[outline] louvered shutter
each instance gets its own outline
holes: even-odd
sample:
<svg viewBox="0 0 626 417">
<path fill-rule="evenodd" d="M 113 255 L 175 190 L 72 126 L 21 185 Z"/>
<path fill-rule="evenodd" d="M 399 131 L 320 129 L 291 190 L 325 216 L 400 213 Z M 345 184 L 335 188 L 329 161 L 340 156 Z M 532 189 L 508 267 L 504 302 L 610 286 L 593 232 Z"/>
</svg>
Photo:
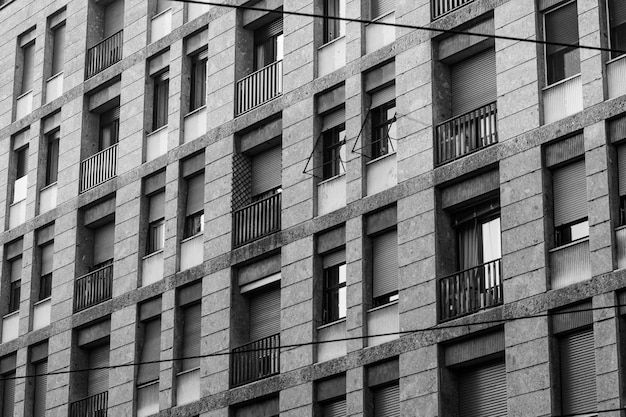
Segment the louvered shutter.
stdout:
<svg viewBox="0 0 626 417">
<path fill-rule="evenodd" d="M 65 35 L 66 27 L 64 22 L 63 24 L 56 27 L 53 32 L 53 43 L 52 70 L 51 75 L 55 75 L 63 71 L 64 57 L 65 39 Z"/>
<path fill-rule="evenodd" d="M 376 91 L 371 94 L 371 103 L 370 108 L 374 109 L 375 108 L 387 103 L 395 99 L 396 98 L 395 83 L 386 87 Z"/>
<path fill-rule="evenodd" d="M 31 90 L 33 82 L 34 60 L 35 44 L 34 42 L 22 48 L 23 57 L 23 61 L 22 84 L 20 93 L 23 94 Z"/>
<path fill-rule="evenodd" d="M 103 262 L 114 258 L 114 223 L 110 222 L 94 231 L 94 266 Z"/>
<path fill-rule="evenodd" d="M 452 111 L 453 115 L 457 116 L 468 112 L 493 102 L 497 100 L 495 54 L 494 50 L 490 49 L 470 57 L 452 66 L 450 70 L 451 83 Z"/>
<path fill-rule="evenodd" d="M 323 265 L 323 268 L 327 268 L 344 263 L 346 258 L 345 255 L 345 249 L 341 249 L 341 250 L 330 253 L 324 256 L 322 261 Z"/>
<path fill-rule="evenodd" d="M 15 372 L 7 374 L 1 376 L 7 378 L 3 383 L 3 399 L 2 397 L 3 405 L 3 412 L 2 416 L 14 417 L 15 390 Z"/>
<path fill-rule="evenodd" d="M 588 213 L 587 208 L 587 197 L 584 159 L 558 169 L 553 172 L 554 224 L 555 228 L 575 221 L 587 217 Z"/>
<path fill-rule="evenodd" d="M 276 287 L 270 290 L 261 291 L 251 296 L 249 303 L 249 311 L 250 341 L 258 340 L 267 337 L 280 333 L 280 288 Z"/>
<path fill-rule="evenodd" d="M 593 331 L 592 329 L 569 335 L 559 340 L 561 368 L 561 387 L 562 407 L 561 414 L 568 415 L 591 413 L 595 412 L 597 407 L 596 390 L 596 376 Z"/>
<path fill-rule="evenodd" d="M 395 0 L 371 0 L 371 19 L 375 19 L 388 13 L 395 9 Z"/>
<path fill-rule="evenodd" d="M 109 345 L 105 344 L 89 351 L 89 358 L 88 365 L 89 363 L 88 380 L 88 396 L 91 396 L 108 391 L 109 369 L 105 368 L 109 365 Z M 103 368 L 105 369 L 96 369 L 98 368 Z"/>
<path fill-rule="evenodd" d="M 469 370 L 463 369 L 459 374 L 458 380 L 459 392 L 459 415 L 466 417 L 482 417 L 487 416 L 494 417 L 507 417 L 507 397 L 506 372 L 504 362 L 500 362 Z"/>
<path fill-rule="evenodd" d="M 373 294 L 374 298 L 398 291 L 398 255 L 397 232 L 398 231 L 394 230 L 372 238 L 372 243 L 373 255 L 372 259 L 373 267 Z"/>
<path fill-rule="evenodd" d="M 35 374 L 37 375 L 35 378 L 34 396 L 33 411 L 33 417 L 45 417 L 46 396 L 47 388 L 47 382 L 48 362 L 44 361 L 36 364 L 35 369 Z"/>
<path fill-rule="evenodd" d="M 395 384 L 381 388 L 376 388 L 373 393 L 374 399 L 374 417 L 400 417 L 400 411 L 399 398 L 400 400 L 399 384 Z"/>
<path fill-rule="evenodd" d="M 267 151 L 256 155 L 252 159 L 252 195 L 258 195 L 280 186 L 282 182 L 282 146 L 277 146 Z"/>
<path fill-rule="evenodd" d="M 617 154 L 618 152 L 618 172 L 619 194 L 621 196 L 626 195 L 626 145 L 621 145 L 623 146 L 618 147 Z"/>
<path fill-rule="evenodd" d="M 149 217 L 148 221 L 151 222 L 164 218 L 165 198 L 165 192 L 159 192 L 149 197 Z"/>
<path fill-rule="evenodd" d="M 140 385 L 160 379 L 159 378 L 159 363 L 143 363 L 157 361 L 160 359 L 160 345 L 161 323 L 160 316 L 159 318 L 148 321 L 144 323 L 144 338 L 140 358 L 140 362 L 143 362 L 139 366 L 137 381 L 137 384 Z"/>
<path fill-rule="evenodd" d="M 201 305 L 198 303 L 184 308 L 183 313 L 183 341 L 182 356 L 186 358 L 198 356 L 200 355 L 201 332 Z M 185 371 L 197 368 L 200 366 L 200 358 L 196 358 L 192 359 L 184 359 L 182 365 L 182 370 Z"/>
<path fill-rule="evenodd" d="M 204 209 L 204 173 L 187 178 L 187 198 L 186 215 L 190 215 L 198 212 Z"/>
<path fill-rule="evenodd" d="M 322 408 L 322 417 L 344 417 L 347 415 L 346 400 L 345 398 L 342 399 L 323 404 L 321 408 Z"/>
</svg>

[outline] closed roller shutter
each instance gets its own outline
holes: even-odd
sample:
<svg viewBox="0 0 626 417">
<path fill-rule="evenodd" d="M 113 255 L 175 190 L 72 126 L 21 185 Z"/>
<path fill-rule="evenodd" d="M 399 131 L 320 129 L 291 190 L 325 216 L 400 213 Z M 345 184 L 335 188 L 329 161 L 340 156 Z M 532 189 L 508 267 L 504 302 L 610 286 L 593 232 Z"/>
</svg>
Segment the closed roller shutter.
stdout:
<svg viewBox="0 0 626 417">
<path fill-rule="evenodd" d="M 322 262 L 324 268 L 328 268 L 337 265 L 345 263 L 345 248 L 337 251 L 324 255 Z"/>
<path fill-rule="evenodd" d="M 2 416 L 7 416 L 11 417 L 14 415 L 15 389 L 15 378 L 15 372 L 7 374 L 1 376 L 4 378 L 8 378 L 3 382 L 3 396 L 2 400 L 3 402 L 3 406 L 2 410 L 3 412 Z"/>
<path fill-rule="evenodd" d="M 33 417 L 45 417 L 45 411 L 47 386 L 47 382 L 48 362 L 44 360 L 43 362 L 37 363 L 35 367 L 35 374 L 37 375 L 35 378 L 34 396 L 33 413 Z"/>
<path fill-rule="evenodd" d="M 573 334 L 561 338 L 559 342 L 561 366 L 561 385 L 562 407 L 561 414 L 568 415 L 591 413 L 596 411 L 597 404 L 596 393 L 596 377 L 593 332 L 591 329 L 586 331 Z"/>
<path fill-rule="evenodd" d="M 398 231 L 394 230 L 375 237 L 372 242 L 373 246 L 373 296 L 377 297 L 398 291 L 398 255 L 397 232 Z"/>
<path fill-rule="evenodd" d="M 99 228 L 94 231 L 94 266 L 103 262 L 114 258 L 114 223 L 111 222 Z"/>
<path fill-rule="evenodd" d="M 256 293 L 250 298 L 249 305 L 249 323 L 250 329 L 249 331 L 250 341 L 258 340 L 280 333 L 280 287 L 274 287 L 273 289 Z"/>
<path fill-rule="evenodd" d="M 109 370 L 105 367 L 109 367 L 109 346 L 107 343 L 106 345 L 100 346 L 89 351 L 89 364 L 88 387 L 88 396 L 91 396 L 108 391 Z M 96 368 L 104 368 L 102 369 L 94 369 Z"/>
<path fill-rule="evenodd" d="M 258 195 L 281 186 L 282 180 L 281 174 L 282 172 L 282 146 L 277 146 L 269 150 L 260 154 L 256 155 L 252 158 L 252 195 Z"/>
<path fill-rule="evenodd" d="M 186 215 L 190 215 L 198 212 L 204 209 L 204 173 L 202 172 L 201 174 L 190 177 L 187 181 L 187 200 Z"/>
<path fill-rule="evenodd" d="M 182 355 L 186 358 L 200 355 L 201 329 L 201 305 L 198 303 L 184 308 L 183 313 L 183 344 Z M 182 370 L 184 371 L 197 368 L 200 366 L 200 358 L 196 358 L 192 359 L 184 359 L 182 366 Z"/>
<path fill-rule="evenodd" d="M 54 29 L 52 41 L 53 41 L 52 66 L 51 75 L 55 75 L 63 71 L 64 60 L 65 36 L 65 24 L 63 24 L 58 26 Z"/>
<path fill-rule="evenodd" d="M 464 369 L 460 372 L 458 380 L 459 390 L 459 415 L 466 417 L 493 417 L 502 416 L 506 417 L 507 413 L 507 407 L 506 374 L 504 362 L 501 362 L 475 368 L 471 370 Z"/>
<path fill-rule="evenodd" d="M 371 108 L 373 109 L 389 102 L 396 98 L 395 84 L 389 86 L 375 92 L 371 94 Z"/>
<path fill-rule="evenodd" d="M 395 384 L 381 388 L 376 388 L 373 393 L 374 399 L 374 417 L 400 417 L 400 411 L 399 398 L 400 400 L 399 384 Z"/>
<path fill-rule="evenodd" d="M 489 49 L 453 65 L 450 71 L 451 80 L 452 110 L 453 115 L 456 116 L 466 113 L 493 102 L 497 100 L 495 53 L 493 50 Z"/>
<path fill-rule="evenodd" d="M 159 192 L 149 197 L 149 217 L 148 221 L 151 222 L 164 218 L 165 198 L 165 192 Z"/>
<path fill-rule="evenodd" d="M 346 405 L 346 399 L 344 399 L 333 401 L 322 405 L 322 417 L 345 417 L 347 412 Z"/>
<path fill-rule="evenodd" d="M 144 325 L 144 338 L 140 358 L 140 362 L 149 362 L 158 361 L 160 358 L 160 345 L 161 323 L 160 316 L 159 318 L 145 322 Z M 139 365 L 137 384 L 140 385 L 160 379 L 159 378 L 159 362 L 155 363 L 143 363 Z"/>
<path fill-rule="evenodd" d="M 375 19 L 388 13 L 395 9 L 395 0 L 372 0 L 371 5 L 371 19 Z"/>
<path fill-rule="evenodd" d="M 555 228 L 587 217 L 588 213 L 587 208 L 587 198 L 584 159 L 558 169 L 553 172 L 554 224 Z"/>
<path fill-rule="evenodd" d="M 609 5 L 609 12 L 610 24 L 613 28 L 626 22 L 626 2 L 622 0 L 610 0 Z"/>
<path fill-rule="evenodd" d="M 618 147 L 618 171 L 619 193 L 620 196 L 626 195 L 626 145 L 621 145 L 623 146 Z"/>
</svg>

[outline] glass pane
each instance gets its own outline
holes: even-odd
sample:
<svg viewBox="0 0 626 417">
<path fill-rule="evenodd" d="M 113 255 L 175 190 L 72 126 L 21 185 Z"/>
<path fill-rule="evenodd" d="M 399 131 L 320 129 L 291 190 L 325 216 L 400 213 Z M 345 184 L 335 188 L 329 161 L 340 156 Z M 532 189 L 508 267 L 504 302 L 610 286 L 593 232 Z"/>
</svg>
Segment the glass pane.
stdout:
<svg viewBox="0 0 626 417">
<path fill-rule="evenodd" d="M 584 238 L 589 236 L 589 224 L 587 220 L 585 221 L 571 226 L 571 240 L 574 241 L 579 239 Z"/>
</svg>

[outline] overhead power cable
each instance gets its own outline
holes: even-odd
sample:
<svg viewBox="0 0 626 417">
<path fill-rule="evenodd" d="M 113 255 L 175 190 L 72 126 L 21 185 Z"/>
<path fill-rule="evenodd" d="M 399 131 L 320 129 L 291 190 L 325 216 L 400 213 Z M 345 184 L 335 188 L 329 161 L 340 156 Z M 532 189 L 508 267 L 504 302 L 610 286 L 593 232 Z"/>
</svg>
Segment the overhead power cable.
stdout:
<svg viewBox="0 0 626 417">
<path fill-rule="evenodd" d="M 239 5 L 197 0 L 171 0 L 176 2 L 189 3 L 212 6 L 271 13 L 275 14 L 335 20 L 366 24 L 371 24 L 401 28 L 406 29 L 427 31 L 448 34 L 454 34 L 475 36 L 495 39 L 555 46 L 610 52 L 621 54 L 626 52 L 625 50 L 596 46 L 565 43 L 502 35 L 489 34 L 485 33 L 452 29 L 448 29 L 399 23 L 384 22 L 376 20 L 352 18 L 303 12 L 272 9 L 252 6 Z"/>
<path fill-rule="evenodd" d="M 422 329 L 393 332 L 338 338 L 330 340 L 299 343 L 277 346 L 276 349 L 285 350 L 292 350 L 297 348 L 337 342 L 359 340 L 379 337 L 392 336 L 398 336 L 440 331 L 455 328 L 468 328 L 472 326 L 478 326 L 492 324 L 503 324 L 507 322 L 518 320 L 551 317 L 558 315 L 610 309 L 617 309 L 626 306 L 619 304 L 611 306 L 584 308 L 575 310 L 561 311 L 556 311 L 548 313 L 539 313 L 530 315 L 506 317 L 498 319 L 474 321 L 466 323 L 453 323 L 437 325 Z M 268 348 L 253 348 L 242 350 L 238 352 L 226 351 L 200 355 L 156 360 L 152 361 L 134 362 L 98 367 L 54 371 L 40 374 L 33 374 L 22 376 L 0 377 L 0 381 L 6 380 L 65 374 L 90 371 L 94 370 L 111 369 L 130 367 L 166 362 L 172 362 L 181 361 L 189 359 L 200 359 L 214 357 L 228 356 L 248 353 L 253 352 L 267 352 Z"/>
</svg>

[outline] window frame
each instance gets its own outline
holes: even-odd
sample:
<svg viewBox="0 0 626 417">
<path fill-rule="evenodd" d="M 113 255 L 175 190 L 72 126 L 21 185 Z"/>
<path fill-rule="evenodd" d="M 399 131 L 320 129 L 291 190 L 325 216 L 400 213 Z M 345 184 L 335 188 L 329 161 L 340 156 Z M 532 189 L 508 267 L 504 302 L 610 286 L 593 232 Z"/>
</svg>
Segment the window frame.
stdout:
<svg viewBox="0 0 626 417">
<path fill-rule="evenodd" d="M 152 255 L 152 254 L 160 252 L 164 249 L 165 245 L 165 218 L 163 217 L 148 223 L 147 235 L 146 242 L 146 256 Z"/>
<path fill-rule="evenodd" d="M 152 88 L 153 86 L 152 115 L 152 132 L 156 131 L 168 125 L 169 99 L 169 70 L 165 71 L 153 76 L 153 81 Z"/>
<path fill-rule="evenodd" d="M 323 45 L 345 36 L 346 26 L 345 20 L 331 19 L 324 17 L 323 22 Z M 346 1 L 344 0 L 323 0 L 323 16 L 340 17 L 345 17 Z"/>
<path fill-rule="evenodd" d="M 345 163 L 341 157 L 341 152 L 345 153 L 346 139 L 345 122 L 323 131 L 322 134 L 322 179 L 326 180 L 345 174 L 346 170 Z"/>
<path fill-rule="evenodd" d="M 617 0 L 608 0 L 606 3 L 607 29 L 608 33 L 608 39 L 609 47 L 613 49 L 626 50 L 626 22 L 614 27 L 611 22 L 613 15 L 611 5 Z M 610 51 L 610 59 L 613 60 L 624 56 L 626 52 L 618 53 L 620 52 Z"/>
<path fill-rule="evenodd" d="M 543 48 L 544 50 L 544 74 L 546 87 L 554 85 L 581 74 L 581 66 L 580 51 L 576 46 L 567 48 L 558 51 L 549 55 L 548 50 L 550 46 L 546 44 Z M 542 12 L 543 37 L 546 42 L 550 42 L 547 29 L 548 27 L 547 16 L 573 4 L 576 9 L 578 0 L 569 0 L 543 11 Z M 577 54 L 577 62 L 578 72 L 568 75 L 566 70 L 567 66 L 565 55 L 574 50 Z M 558 74 L 551 75 L 551 67 L 553 72 L 557 70 L 560 65 L 563 73 L 562 76 Z M 576 30 L 578 34 L 578 38 L 575 45 L 579 45 L 580 33 L 578 25 L 578 21 L 576 21 Z M 562 58 L 557 61 L 549 59 L 557 55 Z"/>
<path fill-rule="evenodd" d="M 397 140 L 397 138 L 391 138 L 389 132 L 395 127 L 396 121 L 396 101 L 395 99 L 369 110 L 371 113 L 371 136 L 370 145 L 371 159 L 373 160 L 396 152 L 392 140 Z M 392 109 L 394 114 L 390 119 L 389 114 Z"/>
<path fill-rule="evenodd" d="M 207 72 L 208 58 L 205 54 L 205 52 L 200 52 L 190 56 L 190 85 L 189 108 L 190 113 L 206 105 L 207 77 Z"/>
<path fill-rule="evenodd" d="M 344 310 L 347 310 L 346 306 L 347 298 L 347 269 L 345 261 L 335 265 L 327 267 L 323 269 L 323 284 L 322 307 L 322 323 L 323 325 L 345 320 L 346 316 L 346 311 L 341 311 L 342 299 L 344 306 Z M 330 279 L 338 281 L 336 282 L 331 282 Z"/>
<path fill-rule="evenodd" d="M 53 131 L 45 135 L 46 143 L 46 164 L 44 182 L 44 187 L 54 184 L 58 181 L 58 165 L 59 157 L 60 135 L 60 129 L 58 128 Z"/>
</svg>

